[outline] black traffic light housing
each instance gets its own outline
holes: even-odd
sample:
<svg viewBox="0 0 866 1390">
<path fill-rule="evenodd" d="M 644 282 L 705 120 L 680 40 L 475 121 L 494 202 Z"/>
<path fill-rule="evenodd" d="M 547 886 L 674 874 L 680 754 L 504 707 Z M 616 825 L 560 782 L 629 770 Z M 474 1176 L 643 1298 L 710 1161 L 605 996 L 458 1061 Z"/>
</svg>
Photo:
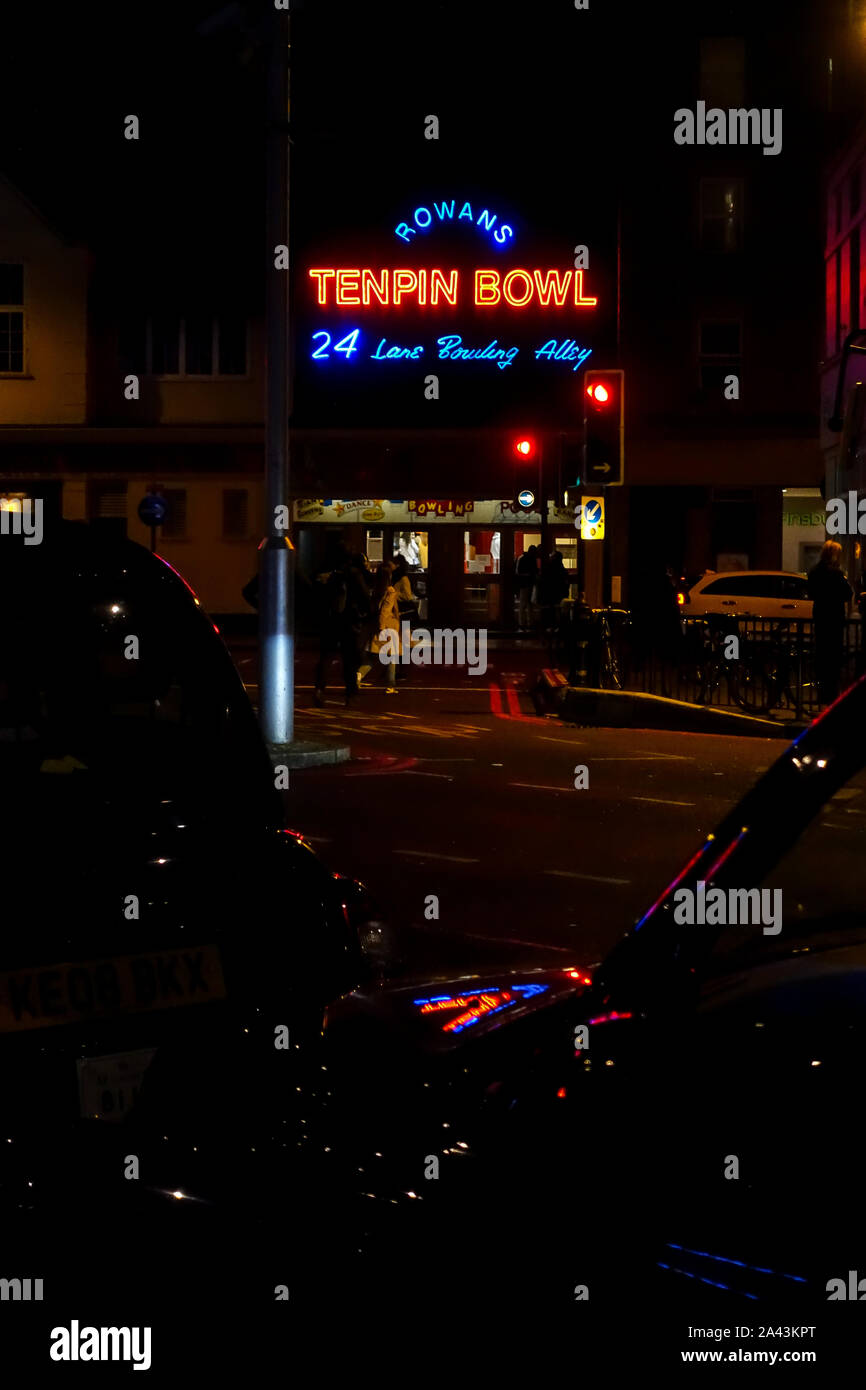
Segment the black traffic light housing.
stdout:
<svg viewBox="0 0 866 1390">
<path fill-rule="evenodd" d="M 584 450 L 582 479 L 584 485 L 620 485 L 623 481 L 624 459 L 624 372 L 620 369 L 586 371 L 583 379 L 584 403 Z"/>
<path fill-rule="evenodd" d="M 513 493 L 515 502 L 524 511 L 529 512 L 539 510 L 541 506 L 541 449 L 539 440 L 534 434 L 526 432 L 513 435 L 511 447 L 513 460 L 515 464 Z"/>
</svg>

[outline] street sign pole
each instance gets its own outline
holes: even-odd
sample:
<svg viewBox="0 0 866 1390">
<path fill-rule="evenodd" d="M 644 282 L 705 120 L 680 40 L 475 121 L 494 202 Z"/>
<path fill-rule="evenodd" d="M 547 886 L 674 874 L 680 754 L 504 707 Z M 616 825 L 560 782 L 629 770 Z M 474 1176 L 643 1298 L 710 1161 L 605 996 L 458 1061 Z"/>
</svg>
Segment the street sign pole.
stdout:
<svg viewBox="0 0 866 1390">
<path fill-rule="evenodd" d="M 266 200 L 267 332 L 267 404 L 265 442 L 265 532 L 260 561 L 260 670 L 259 715 L 264 738 L 270 746 L 291 743 L 294 731 L 294 551 L 291 539 L 291 504 L 289 442 L 289 416 L 291 408 L 290 271 L 282 262 L 277 269 L 277 247 L 289 245 L 289 10 L 271 10 L 271 26 L 268 81 L 267 190 Z"/>
</svg>

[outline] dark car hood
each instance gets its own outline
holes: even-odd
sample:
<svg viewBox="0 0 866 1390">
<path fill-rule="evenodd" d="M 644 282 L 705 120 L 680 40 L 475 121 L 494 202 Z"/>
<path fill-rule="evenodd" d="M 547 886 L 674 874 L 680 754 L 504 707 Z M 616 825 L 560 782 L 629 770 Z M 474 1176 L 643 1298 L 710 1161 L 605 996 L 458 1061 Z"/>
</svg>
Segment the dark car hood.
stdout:
<svg viewBox="0 0 866 1390">
<path fill-rule="evenodd" d="M 362 1039 L 387 1039 L 405 1054 L 406 1049 L 430 1056 L 446 1055 L 536 1016 L 565 999 L 581 994 L 592 981 L 588 970 L 576 967 L 567 969 L 507 970 L 429 979 L 411 984 L 378 983 L 347 995 L 330 1006 L 325 1016 L 328 1041 L 338 1050 L 344 1041 L 352 1046 L 363 1045 Z"/>
</svg>

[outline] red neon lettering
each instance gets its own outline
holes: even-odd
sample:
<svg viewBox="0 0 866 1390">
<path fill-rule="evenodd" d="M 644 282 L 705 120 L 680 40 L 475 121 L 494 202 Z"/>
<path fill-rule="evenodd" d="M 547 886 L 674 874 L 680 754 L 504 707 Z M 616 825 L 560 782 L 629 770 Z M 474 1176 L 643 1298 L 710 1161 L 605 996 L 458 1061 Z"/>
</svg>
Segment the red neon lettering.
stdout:
<svg viewBox="0 0 866 1390">
<path fill-rule="evenodd" d="M 335 300 L 338 305 L 357 305 L 362 302 L 358 293 L 360 274 L 360 269 L 338 269 L 336 273 L 336 293 Z"/>
<path fill-rule="evenodd" d="M 569 286 L 571 271 L 561 273 L 555 270 L 550 270 L 544 273 L 536 269 L 533 274 L 539 300 L 542 306 L 548 306 L 552 300 L 558 306 L 563 306 Z"/>
<path fill-rule="evenodd" d="M 420 304 L 426 304 L 426 271 L 416 272 L 410 269 L 394 269 L 392 283 L 392 299 L 395 306 L 399 305 L 403 296 L 411 293 L 418 292 Z M 419 289 L 419 274 L 422 282 Z"/>
<path fill-rule="evenodd" d="M 375 295 L 381 305 L 389 305 L 389 271 L 385 269 L 380 270 L 378 281 L 374 271 L 370 269 L 363 269 L 361 273 L 361 281 L 362 301 L 364 305 L 369 305 L 371 301 L 371 292 Z"/>
<path fill-rule="evenodd" d="M 503 292 L 507 303 L 514 307 L 523 307 L 532 299 L 534 290 L 532 275 L 528 271 L 521 269 L 514 269 L 506 275 L 503 285 Z M 521 277 L 525 284 L 525 293 L 521 299 L 517 297 L 512 288 L 517 277 Z"/>
<path fill-rule="evenodd" d="M 597 305 L 597 297 L 583 297 L 583 270 L 574 270 L 575 294 L 575 305 L 579 307 L 584 306 L 593 306 Z"/>
<path fill-rule="evenodd" d="M 494 270 L 475 270 L 475 304 L 498 304 L 500 299 L 500 291 L 499 287 L 500 277 L 498 272 Z"/>
<path fill-rule="evenodd" d="M 307 272 L 311 278 L 318 281 L 317 292 L 317 300 L 320 305 L 325 305 L 327 302 L 327 282 L 330 277 L 334 277 L 336 273 L 334 269 L 311 269 Z"/>
<path fill-rule="evenodd" d="M 449 272 L 449 279 L 446 283 L 443 271 L 435 268 L 431 270 L 430 291 L 430 305 L 438 305 L 440 292 L 446 301 L 452 305 L 456 306 L 458 298 L 459 280 L 459 273 L 456 269 Z"/>
</svg>

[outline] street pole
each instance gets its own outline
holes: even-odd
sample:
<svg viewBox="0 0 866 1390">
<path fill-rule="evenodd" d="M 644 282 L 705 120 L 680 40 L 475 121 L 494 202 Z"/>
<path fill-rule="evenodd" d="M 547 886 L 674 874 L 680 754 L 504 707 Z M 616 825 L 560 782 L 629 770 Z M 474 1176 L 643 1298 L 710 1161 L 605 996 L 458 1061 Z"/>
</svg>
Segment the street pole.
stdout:
<svg viewBox="0 0 866 1390">
<path fill-rule="evenodd" d="M 260 668 L 259 715 L 264 739 L 270 746 L 291 743 L 294 733 L 294 551 L 292 544 L 289 441 L 289 419 L 292 403 L 290 332 L 290 271 L 282 259 L 277 269 L 277 247 L 289 246 L 289 52 L 290 30 L 288 9 L 272 9 L 268 72 L 267 185 L 266 197 L 266 330 L 267 338 L 265 458 L 266 514 L 260 564 Z"/>
</svg>

